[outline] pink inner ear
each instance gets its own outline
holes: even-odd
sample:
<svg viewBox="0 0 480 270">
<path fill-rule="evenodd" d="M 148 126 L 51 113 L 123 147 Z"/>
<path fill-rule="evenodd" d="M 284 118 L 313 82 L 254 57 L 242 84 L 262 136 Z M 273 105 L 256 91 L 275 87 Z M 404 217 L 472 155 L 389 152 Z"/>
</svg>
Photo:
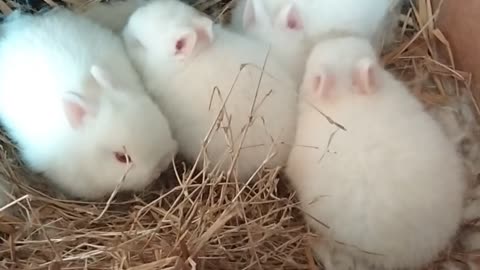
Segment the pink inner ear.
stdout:
<svg viewBox="0 0 480 270">
<path fill-rule="evenodd" d="M 295 6 L 291 6 L 293 7 L 290 7 L 287 16 L 286 25 L 288 29 L 295 30 L 299 30 L 303 29 L 303 22 L 302 22 L 300 14 L 298 10 Z"/>
<path fill-rule="evenodd" d="M 197 40 L 197 36 L 196 32 L 192 30 L 183 35 L 178 38 L 175 43 L 175 56 L 180 57 L 178 58 L 182 59 L 190 55 L 194 49 Z"/>
<path fill-rule="evenodd" d="M 186 44 L 185 38 L 182 38 L 178 40 L 177 41 L 175 45 L 175 47 L 176 51 L 175 54 L 181 54 L 185 47 L 185 42 Z"/>
<path fill-rule="evenodd" d="M 197 29 L 196 34 L 197 32 L 197 37 L 199 41 L 203 41 L 210 42 L 211 38 L 212 38 L 210 33 L 207 32 L 207 30 L 200 28 L 201 29 Z"/>
<path fill-rule="evenodd" d="M 214 36 L 213 29 L 214 24 L 212 20 L 209 17 L 201 15 L 197 15 L 197 17 L 193 18 L 192 19 L 193 27 L 195 32 L 196 38 L 196 43 L 201 42 L 205 43 L 209 43 L 213 40 Z"/>
<path fill-rule="evenodd" d="M 316 75 L 313 80 L 313 87 L 314 93 L 322 98 L 322 99 L 331 97 L 333 89 L 335 85 L 335 79 L 334 77 L 324 73 L 322 74 Z"/>
<path fill-rule="evenodd" d="M 81 127 L 83 125 L 83 121 L 87 113 L 86 109 L 80 104 L 77 102 L 70 100 L 65 100 L 67 99 L 63 100 L 64 109 L 67 119 L 69 123 L 73 129 L 77 129 Z"/>
<path fill-rule="evenodd" d="M 376 90 L 377 86 L 377 80 L 374 65 L 370 63 L 366 63 L 354 71 L 352 81 L 354 87 L 358 90 L 359 94 L 365 95 L 369 95 L 373 94 Z"/>
</svg>

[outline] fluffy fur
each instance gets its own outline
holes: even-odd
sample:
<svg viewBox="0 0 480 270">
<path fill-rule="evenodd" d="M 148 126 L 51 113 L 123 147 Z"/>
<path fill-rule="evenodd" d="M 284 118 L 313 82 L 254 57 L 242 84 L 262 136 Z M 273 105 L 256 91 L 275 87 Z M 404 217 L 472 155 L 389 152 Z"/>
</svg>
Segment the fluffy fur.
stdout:
<svg viewBox="0 0 480 270">
<path fill-rule="evenodd" d="M 124 153 L 124 147 L 133 164 L 120 190 L 141 190 L 167 167 L 176 151 L 176 143 L 172 138 L 166 118 L 147 94 L 137 74 L 128 59 L 120 39 L 111 32 L 78 15 L 64 9 L 59 8 L 37 16 L 15 13 L 9 17 L 3 26 L 4 35 L 0 41 L 0 118 L 8 133 L 18 144 L 21 155 L 27 166 L 36 172 L 44 173 L 54 184 L 70 195 L 86 199 L 95 199 L 112 192 L 126 171 L 127 165 L 116 159 L 115 152 Z"/>
<path fill-rule="evenodd" d="M 392 42 L 394 37 L 394 29 L 399 13 L 400 3 L 406 0 L 324 0 L 320 1 L 302 0 L 239 0 L 232 12 L 232 28 L 263 41 L 271 43 L 272 51 L 291 67 L 292 74 L 299 76 L 303 75 L 304 63 L 312 46 L 321 39 L 333 33 L 346 33 L 368 38 L 379 52 L 383 46 Z M 298 27 L 292 28 L 287 26 L 293 22 Z"/>
<path fill-rule="evenodd" d="M 190 160 L 195 161 L 200 152 L 203 141 L 221 109 L 222 105 L 234 83 L 236 75 L 241 73 L 225 106 L 225 110 L 229 117 L 224 116 L 208 146 L 208 155 L 214 166 L 225 159 L 219 168 L 225 170 L 229 169 L 231 153 L 226 152 L 229 148 L 238 149 L 242 130 L 247 126 L 264 60 L 267 55 L 267 48 L 259 43 L 223 29 L 218 25 L 213 26 L 210 19 L 200 15 L 191 7 L 178 1 L 170 0 L 161 0 L 152 2 L 136 11 L 131 17 L 124 31 L 124 37 L 127 49 L 138 69 L 143 75 L 148 88 L 166 113 L 174 133 L 179 142 L 181 153 Z M 273 57 L 269 57 L 253 112 L 253 124 L 249 127 L 237 165 L 238 176 L 245 181 L 267 157 L 273 143 L 278 144 L 273 150 L 276 154 L 266 166 L 284 165 L 290 149 L 289 145 L 294 137 L 297 95 L 293 82 Z M 162 27 L 162 36 L 153 34 Z M 248 65 L 241 70 L 243 63 Z"/>
<path fill-rule="evenodd" d="M 392 25 L 397 21 L 398 4 L 400 0 L 370 0 L 366 1 L 346 0 L 333 0 L 329 1 L 314 1 L 309 5 L 305 5 L 306 28 L 308 35 L 314 38 L 320 37 L 331 32 L 345 32 L 361 36 L 370 40 L 377 49 L 379 51 L 383 42 L 386 37 L 391 38 L 386 35 L 393 31 Z M 308 0 L 299 0 L 303 2 Z"/>
<path fill-rule="evenodd" d="M 367 40 L 350 37 L 327 40 L 315 46 L 307 63 L 306 72 L 300 93 L 301 97 L 295 143 L 287 164 L 286 172 L 297 192 L 310 225 L 315 230 L 347 245 L 335 244 L 329 256 L 327 242 L 319 243 L 315 247 L 317 254 L 331 270 L 334 265 L 352 265 L 344 258 L 355 258 L 356 263 L 390 269 L 420 267 L 434 259 L 441 250 L 445 248 L 458 229 L 462 217 L 465 186 L 464 169 L 454 147 L 436 121 L 424 111 L 422 106 L 408 91 L 405 86 L 380 66 L 374 50 Z M 317 111 L 320 110 L 347 130 L 345 131 L 330 123 Z M 318 221 L 325 223 L 330 229 L 326 229 Z"/>
<path fill-rule="evenodd" d="M 81 14 L 101 25 L 110 29 L 116 32 L 120 32 L 123 28 L 127 22 L 129 17 L 136 9 L 148 1 L 146 0 L 122 0 L 118 1 L 114 1 L 111 3 L 95 2 L 87 6 L 87 9 L 83 12 Z"/>
<path fill-rule="evenodd" d="M 299 84 L 303 75 L 305 65 L 305 61 L 312 44 L 308 41 L 307 36 L 304 30 L 304 17 L 301 11 L 301 6 L 302 2 L 298 2 L 289 0 L 240 0 L 232 11 L 232 19 L 231 28 L 237 32 L 245 34 L 250 37 L 267 43 L 270 47 L 271 54 L 276 57 Z"/>
</svg>

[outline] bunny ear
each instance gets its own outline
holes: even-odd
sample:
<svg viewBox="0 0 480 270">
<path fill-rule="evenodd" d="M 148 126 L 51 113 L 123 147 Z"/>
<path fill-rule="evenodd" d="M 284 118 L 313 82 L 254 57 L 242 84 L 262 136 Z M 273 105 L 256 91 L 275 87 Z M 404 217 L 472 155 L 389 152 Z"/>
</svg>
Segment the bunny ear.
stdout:
<svg viewBox="0 0 480 270">
<path fill-rule="evenodd" d="M 77 129 L 83 126 L 85 117 L 88 116 L 95 116 L 98 110 L 99 100 L 102 89 L 114 89 L 114 85 L 110 76 L 105 70 L 96 65 L 92 65 L 90 69 L 90 73 L 85 82 L 82 89 L 79 90 L 82 92 L 66 92 L 62 98 L 64 113 L 71 127 Z"/>
<path fill-rule="evenodd" d="M 193 18 L 193 23 L 197 37 L 198 41 L 203 41 L 208 43 L 212 42 L 214 37 L 213 30 L 213 21 L 209 18 L 205 16 L 201 16 Z"/>
<path fill-rule="evenodd" d="M 276 23 L 287 29 L 296 31 L 303 30 L 304 26 L 304 23 L 301 15 L 296 3 L 291 2 L 283 7 L 279 12 L 276 19 Z"/>
<path fill-rule="evenodd" d="M 64 112 L 67 120 L 70 125 L 73 129 L 77 129 L 81 128 L 84 124 L 86 116 L 91 115 L 89 116 L 94 116 L 96 113 L 96 108 L 93 102 L 88 102 L 85 98 L 80 95 L 72 92 L 68 92 L 64 94 L 62 99 Z"/>
<path fill-rule="evenodd" d="M 193 19 L 193 27 L 187 30 L 182 33 L 175 39 L 174 50 L 175 54 L 178 58 L 183 59 L 191 55 L 193 51 L 200 42 L 211 43 L 214 37 L 213 30 L 213 24 L 212 20 L 208 18 L 203 16 L 198 17 Z"/>
<path fill-rule="evenodd" d="M 248 29 L 254 25 L 258 23 L 259 20 L 262 19 L 268 18 L 268 15 L 262 3 L 260 2 L 264 0 L 245 0 L 245 4 L 243 14 L 243 27 L 244 29 Z"/>
<path fill-rule="evenodd" d="M 373 59 L 366 58 L 359 61 L 356 66 L 353 72 L 352 79 L 354 88 L 355 88 L 357 93 L 363 95 L 370 95 L 374 93 L 378 90 L 379 84 L 379 80 L 377 63 Z"/>
<path fill-rule="evenodd" d="M 116 87 L 115 86 L 111 77 L 110 74 L 100 67 L 96 65 L 92 65 L 90 69 L 90 73 L 93 79 L 97 84 L 99 86 L 102 88 L 110 89 L 114 89 Z"/>
<path fill-rule="evenodd" d="M 336 83 L 334 75 L 324 69 L 323 69 L 313 74 L 315 76 L 311 76 L 308 83 L 311 90 L 314 94 L 314 95 L 323 99 L 331 97 L 333 91 Z"/>
<path fill-rule="evenodd" d="M 175 39 L 174 48 L 174 53 L 177 58 L 182 59 L 183 59 L 190 55 L 193 51 L 197 42 L 197 36 L 196 32 L 192 29 L 191 31 L 187 31 L 181 34 Z"/>
</svg>

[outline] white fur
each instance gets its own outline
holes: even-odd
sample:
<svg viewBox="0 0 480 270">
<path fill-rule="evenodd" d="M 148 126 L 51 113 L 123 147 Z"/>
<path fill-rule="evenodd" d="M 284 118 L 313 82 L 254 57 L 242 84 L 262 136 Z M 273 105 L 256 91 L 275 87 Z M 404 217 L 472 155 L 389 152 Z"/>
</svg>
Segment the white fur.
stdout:
<svg viewBox="0 0 480 270">
<path fill-rule="evenodd" d="M 180 153 L 193 162 L 200 152 L 203 141 L 221 109 L 222 102 L 227 96 L 239 71 L 240 76 L 226 104 L 226 111 L 231 117 L 231 124 L 224 118 L 208 147 L 208 155 L 214 166 L 223 159 L 228 159 L 219 167 L 226 171 L 230 165 L 229 159 L 232 155 L 224 152 L 229 149 L 224 133 L 223 126 L 230 126 L 227 137 L 234 140 L 233 150 L 239 147 L 241 130 L 247 125 L 263 63 L 267 53 L 267 48 L 259 43 L 223 29 L 218 25 L 212 27 L 211 20 L 198 14 L 193 8 L 178 1 L 160 0 L 151 3 L 137 10 L 131 17 L 124 31 L 125 42 L 132 59 L 143 75 L 148 88 L 164 110 L 180 146 Z M 267 165 L 272 166 L 284 165 L 290 149 L 288 144 L 293 140 L 295 124 L 297 96 L 293 83 L 272 56 L 268 61 L 257 99 L 253 125 L 249 127 L 237 165 L 238 175 L 243 180 L 248 179 L 267 157 L 273 142 L 279 143 L 274 151 L 275 155 Z M 194 29 L 212 34 L 212 41 L 198 41 L 190 54 L 182 59 L 174 56 L 175 43 L 180 33 L 193 33 Z M 253 64 L 257 66 L 248 65 L 240 72 L 241 64 Z M 160 28 L 162 29 L 162 35 L 153 34 Z M 220 94 L 214 90 L 217 86 Z"/>
<path fill-rule="evenodd" d="M 121 40 L 111 32 L 78 15 L 64 9 L 59 8 L 37 16 L 15 13 L 3 24 L 4 36 L 0 41 L 0 118 L 10 136 L 18 143 L 23 160 L 33 171 L 44 173 L 52 182 L 70 195 L 87 199 L 94 199 L 112 192 L 126 170 L 126 166 L 115 159 L 113 152 L 126 150 L 131 157 L 134 165 L 128 174 L 121 190 L 141 190 L 167 167 L 176 151 L 176 142 L 172 139 L 167 120 L 146 93 L 139 77 L 131 65 L 125 52 Z M 90 114 L 80 129 L 74 129 L 68 122 L 62 101 L 71 92 L 84 98 L 85 102 L 97 110 L 97 114 Z M 111 78 L 112 87 L 101 87 L 89 71 L 96 65 L 97 70 L 109 75 L 103 79 Z"/>
<path fill-rule="evenodd" d="M 237 0 L 232 10 L 231 23 L 232 28 L 238 31 L 245 31 L 244 24 L 245 23 L 244 16 L 245 8 L 248 0 Z M 258 19 L 263 20 L 267 19 L 271 20 L 270 16 L 277 14 L 281 7 L 287 3 L 291 2 L 291 0 L 264 0 L 254 4 L 261 3 L 263 9 L 262 15 L 267 15 L 270 17 L 264 17 L 262 16 Z"/>
<path fill-rule="evenodd" d="M 314 1 L 310 0 L 238 0 L 232 12 L 232 28 L 253 37 L 271 44 L 273 52 L 285 63 L 291 67 L 291 72 L 301 80 L 301 75 L 304 68 L 304 63 L 313 44 L 333 33 L 346 33 L 368 38 L 379 52 L 383 45 L 391 43 L 394 37 L 393 31 L 399 13 L 398 9 L 400 0 L 318 0 Z M 281 10 L 289 6 L 294 6 L 299 12 L 300 19 L 303 23 L 303 27 L 296 31 L 285 28 L 285 20 L 281 16 Z M 245 15 L 246 7 L 250 4 L 256 7 L 256 22 L 250 27 L 246 28 L 245 24 L 248 19 Z"/>
<path fill-rule="evenodd" d="M 420 267 L 434 259 L 441 250 L 445 248 L 458 229 L 463 211 L 462 206 L 465 187 L 464 170 L 453 145 L 433 118 L 423 110 L 422 105 L 411 95 L 403 84 L 379 66 L 375 51 L 367 40 L 352 37 L 327 40 L 315 46 L 307 63 L 305 78 L 300 92 L 301 100 L 295 144 L 288 161 L 286 172 L 298 194 L 303 210 L 330 227 L 329 231 L 307 215 L 308 224 L 317 232 L 329 235 L 335 240 L 368 252 L 373 252 L 384 256 L 370 254 L 342 245 L 334 245 L 334 253 L 351 254 L 357 261 L 388 269 Z M 378 80 L 374 85 L 375 93 L 368 95 L 360 95 L 352 80 L 355 70 L 363 70 L 358 64 L 372 62 Z M 318 88 L 314 88 L 313 77 L 321 74 L 324 82 L 333 78 L 336 84 L 324 87 L 328 92 L 327 99 L 318 94 Z M 312 105 L 345 127 L 345 131 L 329 123 Z M 315 248 L 319 257 L 331 263 L 320 245 Z"/>
<path fill-rule="evenodd" d="M 287 70 L 299 84 L 301 81 L 305 65 L 305 61 L 312 44 L 309 41 L 302 25 L 301 29 L 289 29 L 287 26 L 286 14 L 282 11 L 289 8 L 288 4 L 295 3 L 292 7 L 301 11 L 303 3 L 289 0 L 239 0 L 232 11 L 232 19 L 231 28 L 237 32 L 245 34 L 250 37 L 265 42 L 270 45 L 271 54 L 280 60 L 280 64 L 288 68 Z M 247 5 L 252 5 L 254 20 L 249 27 L 245 27 L 246 20 L 245 11 Z M 299 19 L 304 20 L 303 15 Z"/>
<path fill-rule="evenodd" d="M 306 30 L 311 37 L 317 37 L 325 35 L 333 31 L 346 32 L 362 36 L 368 39 L 376 46 L 383 40 L 384 31 L 392 31 L 391 25 L 395 18 L 396 13 L 394 13 L 395 7 L 397 7 L 400 0 L 365 0 L 361 1 L 353 0 L 334 0 L 324 1 L 311 1 L 310 5 L 305 4 Z M 298 0 L 301 1 L 309 1 L 307 0 Z"/>
<path fill-rule="evenodd" d="M 116 32 L 120 32 L 123 28 L 127 22 L 130 15 L 139 7 L 144 4 L 148 0 L 119 0 L 109 3 L 95 2 L 87 6 L 86 10 L 80 13 L 87 17 L 95 22 Z"/>
</svg>

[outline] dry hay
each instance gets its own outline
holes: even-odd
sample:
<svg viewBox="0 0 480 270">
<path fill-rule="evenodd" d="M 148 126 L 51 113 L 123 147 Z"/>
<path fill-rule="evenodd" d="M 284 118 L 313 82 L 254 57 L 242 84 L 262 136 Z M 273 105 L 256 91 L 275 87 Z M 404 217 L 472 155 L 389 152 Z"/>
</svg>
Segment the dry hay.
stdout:
<svg viewBox="0 0 480 270">
<path fill-rule="evenodd" d="M 244 186 L 228 181 L 220 174 L 209 175 L 193 170 L 191 165 L 177 160 L 174 167 L 150 188 L 143 193 L 131 194 L 119 194 L 112 200 L 100 203 L 72 201 L 54 198 L 59 195 L 36 180 L 35 188 L 24 179 L 41 178 L 23 169 L 13 146 L 6 137 L 1 136 L 0 180 L 14 182 L 14 202 L 0 212 L 0 268 L 11 269 L 242 269 L 321 269 L 315 263 L 307 242 L 315 237 L 304 225 L 294 194 L 283 177 L 279 176 L 279 170 L 265 170 L 254 184 Z M 471 96 L 469 74 L 455 69 L 447 41 L 442 34 L 432 23 L 435 13 L 429 5 L 430 0 L 420 0 L 418 9 L 408 10 L 397 44 L 385 53 L 384 60 L 387 67 L 410 84 L 414 92 L 434 114 L 444 109 L 456 109 L 465 102 L 472 106 L 475 117 L 479 111 L 477 103 Z M 478 175 L 478 124 L 460 117 L 458 123 L 463 132 L 454 138 L 459 145 L 474 176 Z M 473 260 L 474 252 L 466 253 L 458 243 L 454 243 L 428 269 L 441 269 L 446 260 L 461 267 Z M 199 1 L 198 7 L 223 20 L 228 1 L 212 0 Z M 0 11 L 8 14 L 10 7 L 19 8 L 18 3 L 0 0 Z M 465 224 L 462 233 L 478 228 L 474 220 Z M 80 4 L 72 0 L 67 2 L 69 6 Z M 51 5 L 53 1 L 44 1 Z M 167 182 L 167 186 L 158 184 Z"/>
</svg>

